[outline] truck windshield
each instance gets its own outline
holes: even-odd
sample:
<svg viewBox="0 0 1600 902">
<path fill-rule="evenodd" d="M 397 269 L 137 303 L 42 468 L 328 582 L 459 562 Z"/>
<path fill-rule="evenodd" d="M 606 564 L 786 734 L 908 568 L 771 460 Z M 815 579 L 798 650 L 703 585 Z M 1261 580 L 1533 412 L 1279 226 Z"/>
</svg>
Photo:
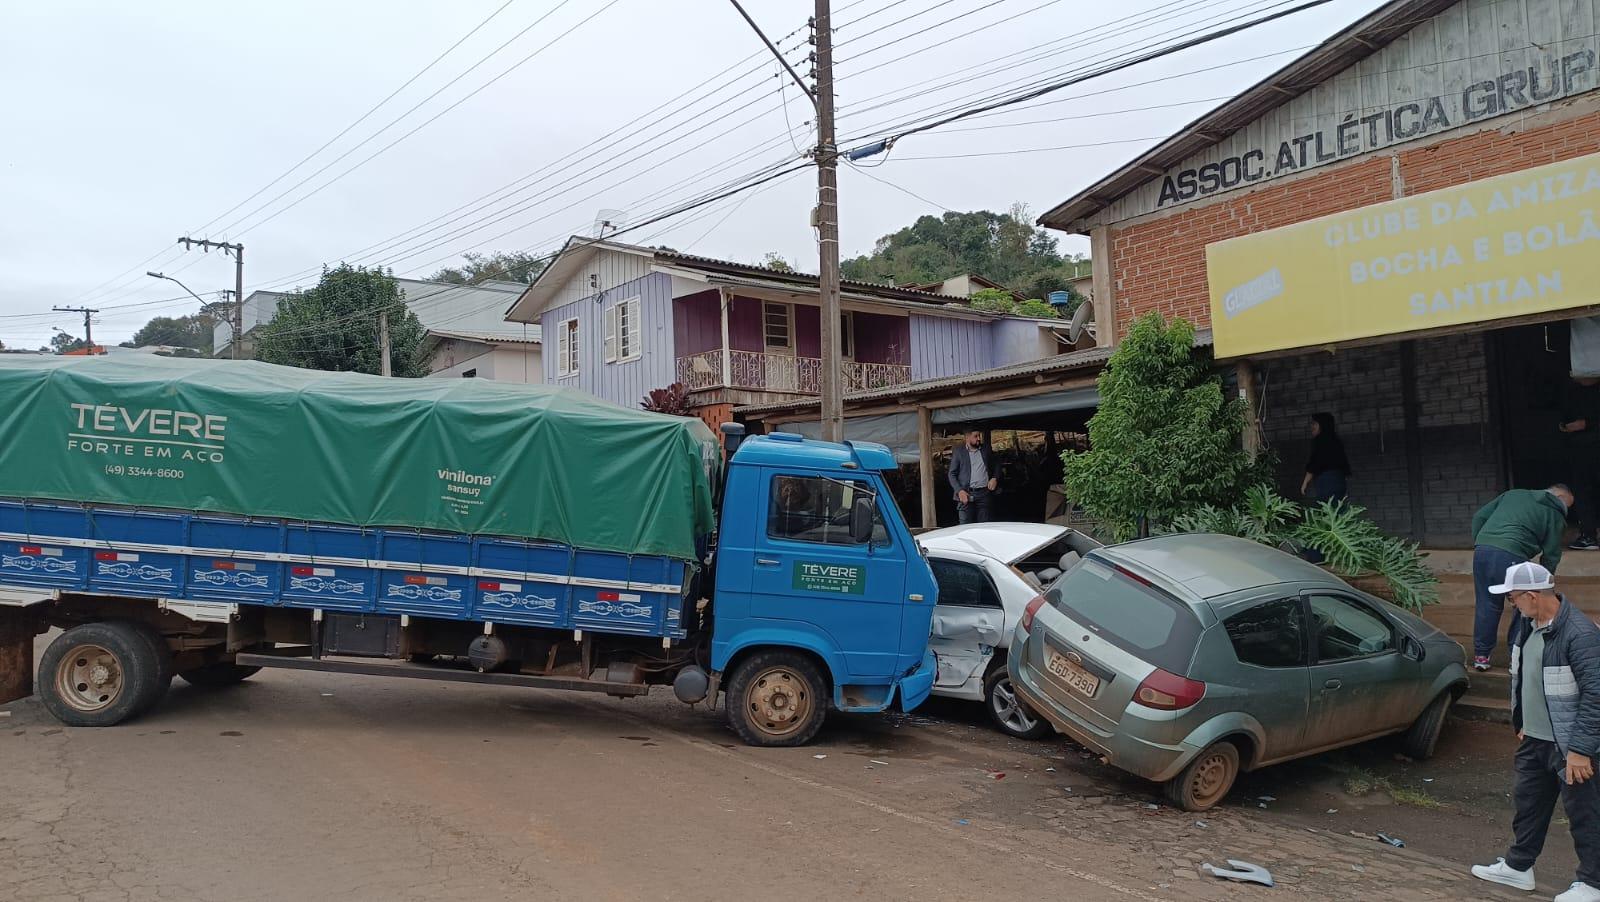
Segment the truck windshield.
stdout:
<svg viewBox="0 0 1600 902">
<path fill-rule="evenodd" d="M 778 475 L 772 479 L 768 518 L 768 535 L 772 538 L 837 545 L 855 544 L 850 535 L 851 506 L 859 495 L 876 496 L 878 508 L 875 515 L 872 544 L 882 547 L 892 544 L 883 517 L 883 505 L 893 503 L 887 494 L 876 490 L 870 483 L 862 480 L 844 480 L 810 476 Z"/>
</svg>

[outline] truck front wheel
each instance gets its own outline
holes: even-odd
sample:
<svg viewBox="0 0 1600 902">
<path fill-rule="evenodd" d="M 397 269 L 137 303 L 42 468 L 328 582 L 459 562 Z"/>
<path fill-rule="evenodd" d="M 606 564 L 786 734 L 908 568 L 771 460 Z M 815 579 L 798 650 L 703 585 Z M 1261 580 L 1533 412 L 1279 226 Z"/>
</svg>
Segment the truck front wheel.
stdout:
<svg viewBox="0 0 1600 902">
<path fill-rule="evenodd" d="M 767 651 L 754 654 L 738 665 L 727 688 L 727 708 L 730 725 L 746 744 L 762 747 L 802 746 L 811 739 L 822 725 L 827 705 L 826 685 L 814 663 L 800 654 L 784 651 Z"/>
<path fill-rule="evenodd" d="M 157 683 L 165 672 L 155 650 L 136 625 L 126 622 L 88 623 L 69 629 L 51 643 L 40 660 L 38 691 L 46 708 L 58 721 L 70 726 L 93 727 L 112 726 L 141 712 L 156 696 Z"/>
</svg>

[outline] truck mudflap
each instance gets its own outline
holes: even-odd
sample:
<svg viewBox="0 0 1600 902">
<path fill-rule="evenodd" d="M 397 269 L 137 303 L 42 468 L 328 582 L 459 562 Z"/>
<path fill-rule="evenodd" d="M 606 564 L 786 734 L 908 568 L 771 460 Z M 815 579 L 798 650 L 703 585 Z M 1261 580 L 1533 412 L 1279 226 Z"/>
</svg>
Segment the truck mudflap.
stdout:
<svg viewBox="0 0 1600 902">
<path fill-rule="evenodd" d="M 931 650 L 926 652 L 923 661 L 916 670 L 901 678 L 898 684 L 903 711 L 909 712 L 921 705 L 930 696 L 937 672 L 937 662 Z"/>
<path fill-rule="evenodd" d="M 33 642 L 35 634 L 35 618 L 28 608 L 0 603 L 0 704 L 33 695 Z"/>
</svg>

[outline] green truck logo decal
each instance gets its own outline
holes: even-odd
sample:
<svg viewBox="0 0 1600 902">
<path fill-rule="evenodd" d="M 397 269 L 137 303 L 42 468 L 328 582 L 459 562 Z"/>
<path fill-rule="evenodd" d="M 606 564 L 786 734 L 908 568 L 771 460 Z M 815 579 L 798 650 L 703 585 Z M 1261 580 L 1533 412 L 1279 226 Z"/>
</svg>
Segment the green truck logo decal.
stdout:
<svg viewBox="0 0 1600 902">
<path fill-rule="evenodd" d="M 864 566 L 859 565 L 795 561 L 792 584 L 793 589 L 829 593 L 859 595 L 864 594 L 866 578 Z"/>
</svg>

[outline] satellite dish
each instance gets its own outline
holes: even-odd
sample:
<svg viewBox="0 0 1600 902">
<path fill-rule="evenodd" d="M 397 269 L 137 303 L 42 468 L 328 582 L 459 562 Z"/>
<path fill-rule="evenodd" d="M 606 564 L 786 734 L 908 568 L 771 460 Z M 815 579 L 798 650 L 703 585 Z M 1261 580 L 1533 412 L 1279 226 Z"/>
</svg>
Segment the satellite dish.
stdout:
<svg viewBox="0 0 1600 902">
<path fill-rule="evenodd" d="M 593 227 L 593 237 L 598 238 L 603 238 L 609 233 L 614 233 L 627 225 L 627 211 L 618 209 L 602 209 L 597 212 Z"/>
<path fill-rule="evenodd" d="M 1086 299 L 1078 306 L 1068 324 L 1068 337 L 1071 342 L 1077 343 L 1083 334 L 1085 329 L 1089 323 L 1093 309 L 1093 302 Z"/>
</svg>

